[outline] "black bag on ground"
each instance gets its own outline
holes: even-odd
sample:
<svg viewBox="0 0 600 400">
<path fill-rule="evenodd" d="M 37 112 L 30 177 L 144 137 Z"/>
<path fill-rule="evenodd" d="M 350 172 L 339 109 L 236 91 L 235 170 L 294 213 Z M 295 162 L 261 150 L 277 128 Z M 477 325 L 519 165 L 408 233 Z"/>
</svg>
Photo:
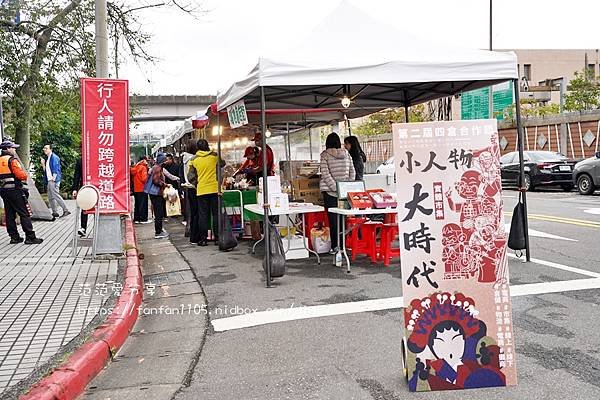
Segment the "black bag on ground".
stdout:
<svg viewBox="0 0 600 400">
<path fill-rule="evenodd" d="M 524 222 L 524 206 L 521 200 L 521 193 L 519 196 L 519 201 L 515 207 L 513 212 L 508 240 L 508 247 L 514 250 L 522 250 L 526 248 L 526 242 Z"/>
<path fill-rule="evenodd" d="M 275 225 L 270 220 L 268 223 L 268 238 L 265 239 L 269 241 L 271 258 L 270 256 L 270 274 L 271 278 L 283 277 L 286 272 L 286 264 L 285 253 L 282 239 Z M 263 260 L 263 270 L 267 272 L 267 267 L 266 256 Z"/>
<path fill-rule="evenodd" d="M 238 246 L 238 242 L 233 233 L 230 221 L 226 211 L 225 207 L 221 207 L 221 215 L 219 231 L 219 240 L 218 242 L 219 246 L 219 250 L 224 251 L 229 251 Z"/>
</svg>

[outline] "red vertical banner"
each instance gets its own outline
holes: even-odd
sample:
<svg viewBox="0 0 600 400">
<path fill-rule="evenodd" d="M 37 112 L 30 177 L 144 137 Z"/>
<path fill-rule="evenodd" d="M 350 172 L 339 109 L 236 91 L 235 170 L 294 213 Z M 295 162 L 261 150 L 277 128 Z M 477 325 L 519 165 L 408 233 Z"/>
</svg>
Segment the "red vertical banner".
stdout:
<svg viewBox="0 0 600 400">
<path fill-rule="evenodd" d="M 410 391 L 430 391 L 515 385 L 517 381 L 506 246 L 507 238 L 504 221 L 497 127 L 497 120 L 446 121 L 392 125 L 397 185 L 403 294 L 405 304 L 403 345 L 407 378 Z"/>
<path fill-rule="evenodd" d="M 83 78 L 81 82 L 82 122 L 82 166 L 84 184 L 95 186 L 100 191 L 99 210 L 101 214 L 121 214 L 130 212 L 129 138 L 129 108 L 128 81 L 124 80 Z"/>
</svg>

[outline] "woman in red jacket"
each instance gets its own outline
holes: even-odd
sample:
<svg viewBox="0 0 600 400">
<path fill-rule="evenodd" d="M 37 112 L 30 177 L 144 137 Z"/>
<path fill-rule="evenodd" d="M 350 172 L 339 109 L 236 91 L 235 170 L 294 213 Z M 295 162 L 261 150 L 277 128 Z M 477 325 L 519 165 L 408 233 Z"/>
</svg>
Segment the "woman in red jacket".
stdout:
<svg viewBox="0 0 600 400">
<path fill-rule="evenodd" d="M 148 164 L 146 156 L 142 156 L 137 164 L 131 167 L 131 176 L 133 183 L 134 207 L 134 223 L 148 223 L 148 199 L 148 195 L 144 191 L 144 186 L 148 177 Z"/>
</svg>

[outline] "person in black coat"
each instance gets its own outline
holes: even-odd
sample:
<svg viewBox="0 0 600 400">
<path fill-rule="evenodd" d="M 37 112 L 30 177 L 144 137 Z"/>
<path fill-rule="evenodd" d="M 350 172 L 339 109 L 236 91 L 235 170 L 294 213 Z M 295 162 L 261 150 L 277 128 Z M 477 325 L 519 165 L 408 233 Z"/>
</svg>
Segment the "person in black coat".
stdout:
<svg viewBox="0 0 600 400">
<path fill-rule="evenodd" d="M 344 147 L 349 153 L 352 159 L 355 172 L 355 181 L 362 181 L 364 173 L 364 164 L 366 161 L 366 155 L 362 149 L 358 140 L 356 136 L 349 136 L 344 139 Z"/>
<path fill-rule="evenodd" d="M 75 199 L 79 190 L 83 185 L 82 160 L 80 156 L 76 162 L 74 173 L 73 183 L 72 188 L 72 195 L 74 199 Z M 88 215 L 82 209 L 81 213 L 80 224 L 80 228 L 78 231 L 78 235 L 83 238 L 86 234 L 88 220 Z"/>
</svg>

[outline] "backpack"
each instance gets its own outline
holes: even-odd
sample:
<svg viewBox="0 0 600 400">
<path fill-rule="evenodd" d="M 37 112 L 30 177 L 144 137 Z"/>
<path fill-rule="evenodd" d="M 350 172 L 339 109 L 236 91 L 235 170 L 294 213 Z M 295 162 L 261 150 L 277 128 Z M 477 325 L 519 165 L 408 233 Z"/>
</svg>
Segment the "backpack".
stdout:
<svg viewBox="0 0 600 400">
<path fill-rule="evenodd" d="M 282 239 L 276 226 L 269 220 L 267 223 L 269 232 L 267 240 L 269 240 L 270 250 L 270 265 L 267 267 L 266 256 L 263 260 L 263 269 L 266 273 L 268 267 L 270 270 L 270 274 L 271 278 L 283 277 L 286 272 L 286 263 L 285 252 Z"/>
<path fill-rule="evenodd" d="M 144 193 L 151 195 L 159 195 L 160 191 L 160 187 L 157 185 L 153 183 L 152 176 L 152 172 L 149 172 L 147 180 L 144 186 Z"/>
</svg>

